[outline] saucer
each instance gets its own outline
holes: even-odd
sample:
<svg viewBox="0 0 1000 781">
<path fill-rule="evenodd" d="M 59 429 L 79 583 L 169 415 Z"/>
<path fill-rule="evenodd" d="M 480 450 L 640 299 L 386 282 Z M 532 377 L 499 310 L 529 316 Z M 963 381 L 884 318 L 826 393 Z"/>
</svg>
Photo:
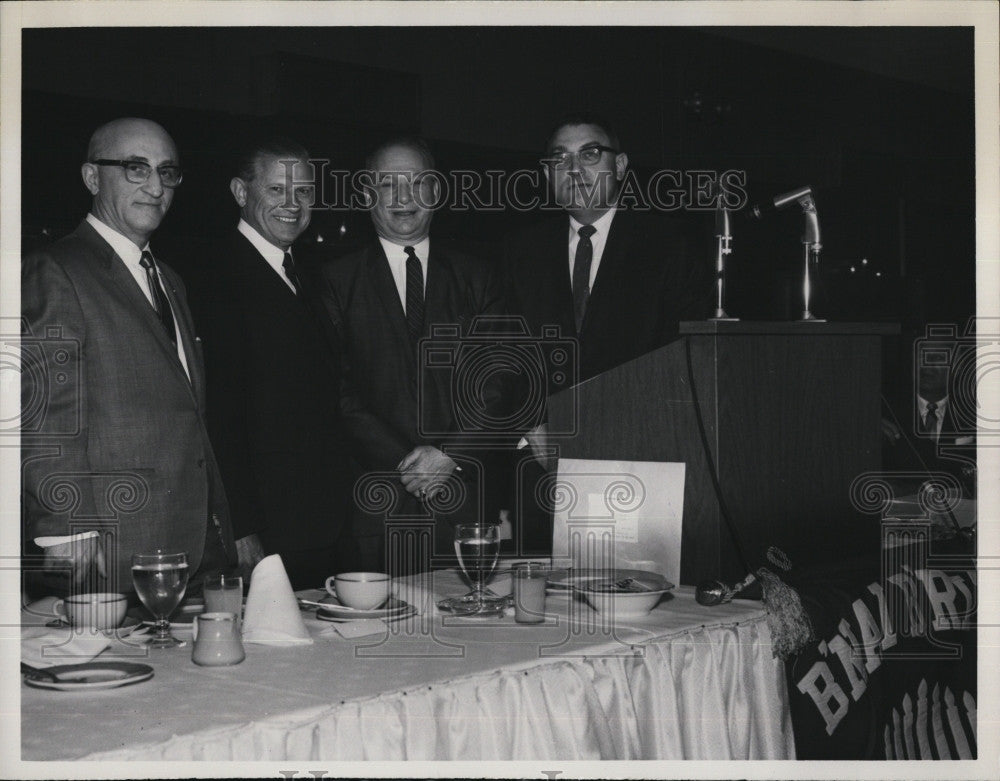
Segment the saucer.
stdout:
<svg viewBox="0 0 1000 781">
<path fill-rule="evenodd" d="M 359 620 L 375 618 L 387 620 L 394 620 L 410 616 L 417 611 L 413 606 L 395 597 L 390 597 L 383 608 L 364 610 L 352 608 L 341 604 L 335 597 L 329 596 L 319 601 L 325 606 L 317 609 L 317 619 L 333 621 Z"/>
<path fill-rule="evenodd" d="M 56 677 L 55 681 L 31 674 L 24 675 L 23 679 L 26 685 L 38 688 L 51 689 L 63 691 L 96 690 L 115 688 L 140 682 L 151 678 L 154 674 L 153 668 L 144 664 L 121 662 L 91 662 L 80 664 L 52 666 L 43 671 Z"/>
<path fill-rule="evenodd" d="M 122 623 L 117 627 L 106 630 L 100 630 L 107 636 L 114 636 L 125 637 L 133 633 L 143 622 L 131 615 L 127 615 Z M 45 624 L 46 627 L 59 628 L 67 628 L 72 626 L 65 618 L 59 617 Z"/>
</svg>

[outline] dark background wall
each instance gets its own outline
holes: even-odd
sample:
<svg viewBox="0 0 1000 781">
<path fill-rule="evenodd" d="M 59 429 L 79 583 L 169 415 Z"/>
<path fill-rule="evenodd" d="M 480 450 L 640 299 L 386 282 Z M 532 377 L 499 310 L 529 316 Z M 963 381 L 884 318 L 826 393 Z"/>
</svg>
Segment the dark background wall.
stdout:
<svg viewBox="0 0 1000 781">
<path fill-rule="evenodd" d="M 228 191 L 227 155 L 237 134 L 250 124 L 278 127 L 339 168 L 361 168 L 365 152 L 378 137 L 395 131 L 420 132 L 431 139 L 441 169 L 535 169 L 549 124 L 565 111 L 587 107 L 613 118 L 640 180 L 659 169 L 745 169 L 752 201 L 808 183 L 816 190 L 824 242 L 816 313 L 835 319 L 899 320 L 914 329 L 930 319 L 962 322 L 974 312 L 974 140 L 973 43 L 972 28 L 542 28 L 111 28 L 26 30 L 23 34 L 23 236 L 28 248 L 70 231 L 89 205 L 78 175 L 88 136 L 97 125 L 118 115 L 146 115 L 166 125 L 181 149 L 186 179 L 158 239 L 178 247 L 179 267 L 199 256 L 184 248 L 234 224 L 237 212 Z M 747 318 L 797 317 L 801 217 L 790 210 L 761 225 L 736 224 L 729 312 Z M 490 256 L 505 233 L 535 216 L 507 208 L 499 211 L 443 211 L 436 216 L 435 230 Z M 366 213 L 326 209 L 315 214 L 308 239 L 334 255 L 371 235 Z M 692 213 L 689 219 L 711 257 L 710 216 Z"/>
</svg>

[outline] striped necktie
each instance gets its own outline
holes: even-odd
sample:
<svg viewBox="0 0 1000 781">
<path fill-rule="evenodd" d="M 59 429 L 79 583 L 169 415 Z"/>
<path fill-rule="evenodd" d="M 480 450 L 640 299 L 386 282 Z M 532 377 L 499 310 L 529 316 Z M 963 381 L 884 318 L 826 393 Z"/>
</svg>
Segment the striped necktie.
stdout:
<svg viewBox="0 0 1000 781">
<path fill-rule="evenodd" d="M 148 250 L 143 250 L 140 260 L 140 265 L 146 270 L 147 280 L 152 296 L 152 305 L 157 314 L 170 341 L 176 346 L 176 333 L 174 320 L 169 302 L 161 285 L 153 257 Z"/>
</svg>

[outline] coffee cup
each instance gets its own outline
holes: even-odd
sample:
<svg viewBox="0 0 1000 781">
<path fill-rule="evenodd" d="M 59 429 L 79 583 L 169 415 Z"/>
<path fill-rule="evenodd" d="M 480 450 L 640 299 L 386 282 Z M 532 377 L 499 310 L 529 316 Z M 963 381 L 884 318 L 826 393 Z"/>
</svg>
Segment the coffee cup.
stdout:
<svg viewBox="0 0 1000 781">
<path fill-rule="evenodd" d="M 116 628 L 124 621 L 127 608 L 127 599 L 125 594 L 105 592 L 72 595 L 56 601 L 52 606 L 53 614 L 66 620 L 73 626 L 90 628 L 104 631 Z"/>
<path fill-rule="evenodd" d="M 392 581 L 391 576 L 385 573 L 367 572 L 349 572 L 327 578 L 325 585 L 327 592 L 336 597 L 344 605 L 348 607 L 363 610 L 371 610 L 382 606 L 389 599 Z"/>
</svg>

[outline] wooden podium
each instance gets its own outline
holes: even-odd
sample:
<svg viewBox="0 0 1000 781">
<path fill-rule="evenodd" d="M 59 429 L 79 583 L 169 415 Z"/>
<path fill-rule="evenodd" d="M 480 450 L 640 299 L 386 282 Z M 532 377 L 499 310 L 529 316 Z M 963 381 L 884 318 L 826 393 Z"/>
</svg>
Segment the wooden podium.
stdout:
<svg viewBox="0 0 1000 781">
<path fill-rule="evenodd" d="M 561 457 L 600 460 L 682 461 L 687 464 L 683 514 L 681 581 L 687 585 L 715 576 L 734 583 L 744 575 L 724 521 L 710 475 L 695 410 L 697 400 L 725 502 L 742 539 L 751 567 L 769 566 L 764 553 L 772 545 L 782 549 L 795 566 L 836 561 L 873 549 L 879 538 L 878 524 L 852 507 L 849 489 L 857 474 L 880 469 L 881 338 L 899 332 L 895 324 L 857 323 L 701 321 L 681 323 L 681 339 L 553 396 L 549 402 L 550 431 L 576 432 L 554 440 Z"/>
</svg>

